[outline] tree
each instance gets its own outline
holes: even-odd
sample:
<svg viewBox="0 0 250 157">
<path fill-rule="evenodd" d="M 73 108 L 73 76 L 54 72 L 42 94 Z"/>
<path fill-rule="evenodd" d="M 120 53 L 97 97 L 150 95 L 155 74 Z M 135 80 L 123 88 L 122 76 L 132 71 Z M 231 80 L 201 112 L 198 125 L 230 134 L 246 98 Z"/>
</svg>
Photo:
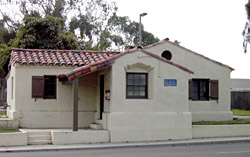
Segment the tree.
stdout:
<svg viewBox="0 0 250 157">
<path fill-rule="evenodd" d="M 22 17 L 26 14 L 31 18 L 51 17 L 51 16 L 63 19 L 61 29 L 66 29 L 78 36 L 78 42 L 80 45 L 81 49 L 106 50 L 124 50 L 126 46 L 134 46 L 138 45 L 138 37 L 139 23 L 131 20 L 127 17 L 121 17 L 116 15 L 117 8 L 115 3 L 109 3 L 104 0 L 84 0 L 86 1 L 78 0 L 0 0 L 0 6 L 11 6 L 18 9 L 12 10 L 13 14 L 12 16 L 7 8 L 7 12 L 0 11 L 3 18 L 2 20 L 4 25 L 10 34 L 11 30 L 15 33 L 20 27 L 21 23 L 18 19 L 12 18 L 14 14 Z M 15 47 L 19 46 L 24 47 L 28 45 L 31 48 L 43 48 L 41 45 L 32 43 L 35 39 L 30 36 L 24 40 L 20 38 L 20 41 L 15 40 L 11 45 Z M 142 26 L 143 45 L 147 45 L 160 40 L 151 33 L 144 31 Z M 59 45 L 52 45 L 50 47 L 56 47 Z M 1 40 L 1 31 L 0 33 L 0 42 Z M 20 32 L 16 35 L 20 36 Z M 38 40 L 42 39 L 40 36 Z M 29 31 L 33 31 L 26 28 Z M 3 44 L 2 47 L 6 47 Z"/>
<path fill-rule="evenodd" d="M 123 50 L 127 46 L 133 46 L 138 45 L 138 38 L 139 23 L 132 21 L 127 17 L 120 17 L 116 15 L 117 8 L 114 2 L 109 3 L 104 0 L 84 0 L 86 1 L 78 0 L 0 0 L 0 2 L 4 2 L 4 6 L 15 4 L 17 9 L 13 11 L 13 15 L 7 13 L 10 13 L 1 11 L 1 12 L 5 26 L 14 30 L 18 29 L 21 22 L 16 19 L 10 17 L 14 15 L 19 15 L 22 17 L 27 14 L 33 17 L 46 17 L 48 16 L 59 17 L 63 19 L 65 23 L 65 28 L 67 28 L 73 33 L 77 34 L 82 49 L 107 50 Z M 154 37 L 151 33 L 142 30 L 143 41 L 143 45 L 152 44 L 149 42 L 154 42 L 160 40 Z"/>
<path fill-rule="evenodd" d="M 4 89 L 6 85 L 6 80 L 4 79 L 5 71 L 1 69 L 0 70 L 0 103 L 2 99 L 3 101 L 4 96 L 3 98 L 4 93 Z"/>
<path fill-rule="evenodd" d="M 250 0 L 249 0 L 247 4 L 246 3 L 245 8 L 247 12 L 247 21 L 245 25 L 245 27 L 242 33 L 243 37 L 244 41 L 243 39 L 243 44 L 244 52 L 247 53 L 247 46 L 250 42 L 250 29 L 249 25 L 250 19 Z"/>
<path fill-rule="evenodd" d="M 23 19 L 25 15 L 29 15 L 33 17 L 46 17 L 50 16 L 62 18 L 62 19 L 66 20 L 69 12 L 74 10 L 77 9 L 77 4 L 79 7 L 79 3 L 82 3 L 81 0 L 0 0 L 0 5 L 3 6 L 7 8 L 5 12 L 1 9 L 0 12 L 6 25 L 11 28 L 17 30 L 20 24 L 20 19 Z"/>
<path fill-rule="evenodd" d="M 72 33 L 64 29 L 64 21 L 60 18 L 51 17 L 41 18 L 36 18 L 28 16 L 25 16 L 23 20 L 23 25 L 21 25 L 17 33 L 17 35 L 15 39 L 11 41 L 12 48 L 13 47 L 23 48 L 38 49 L 80 49 L 76 36 Z"/>
<path fill-rule="evenodd" d="M 22 24 L 17 32 L 17 33 L 16 37 L 7 44 L 1 44 L 0 47 L 0 69 L 3 69 L 8 64 L 8 62 L 10 55 L 11 48 L 18 48 L 41 49 L 80 49 L 80 46 L 76 37 L 74 34 L 64 29 L 64 23 L 62 19 L 53 17 L 40 18 L 36 18 L 28 16 L 24 16 L 26 17 L 23 20 L 23 26 Z M 7 73 L 7 69 L 4 69 L 6 71 Z"/>
<path fill-rule="evenodd" d="M 125 15 L 125 17 L 117 16 L 116 14 L 112 14 L 114 15 L 108 20 L 108 29 L 111 33 L 112 34 L 110 37 L 116 45 L 118 45 L 124 49 L 127 46 L 134 46 L 139 45 L 139 32 L 138 34 L 139 27 L 139 23 L 134 21 L 131 21 L 128 16 L 127 18 Z M 145 46 L 159 41 L 159 39 L 153 35 L 153 34 L 146 31 L 145 32 L 144 28 L 142 24 L 142 46 Z"/>
<path fill-rule="evenodd" d="M 115 3 L 109 3 L 104 0 L 47 0 L 0 0 L 0 6 L 3 6 L 7 8 L 6 11 L 0 10 L 0 12 L 4 20 L 5 24 L 14 29 L 17 30 L 20 24 L 20 19 L 22 19 L 25 15 L 29 15 L 33 17 L 49 17 L 47 16 L 57 17 L 61 18 L 68 24 L 72 17 L 73 16 L 77 17 L 79 21 L 82 15 L 84 15 L 91 19 L 91 22 L 101 21 L 105 21 L 112 12 L 117 10 Z"/>
</svg>

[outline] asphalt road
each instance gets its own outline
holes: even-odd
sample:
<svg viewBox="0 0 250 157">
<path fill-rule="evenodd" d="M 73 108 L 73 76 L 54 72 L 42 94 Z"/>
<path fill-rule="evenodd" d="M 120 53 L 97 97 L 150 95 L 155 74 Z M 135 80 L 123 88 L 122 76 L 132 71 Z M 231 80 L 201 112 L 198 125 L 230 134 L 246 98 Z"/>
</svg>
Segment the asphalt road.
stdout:
<svg viewBox="0 0 250 157">
<path fill-rule="evenodd" d="M 250 157 L 250 143 L 235 143 L 231 144 L 213 144 L 203 145 L 181 146 L 165 146 L 145 147 L 123 148 L 108 149 L 88 150 L 55 151 L 35 152 L 18 152 L 0 153 L 0 157 Z"/>
</svg>

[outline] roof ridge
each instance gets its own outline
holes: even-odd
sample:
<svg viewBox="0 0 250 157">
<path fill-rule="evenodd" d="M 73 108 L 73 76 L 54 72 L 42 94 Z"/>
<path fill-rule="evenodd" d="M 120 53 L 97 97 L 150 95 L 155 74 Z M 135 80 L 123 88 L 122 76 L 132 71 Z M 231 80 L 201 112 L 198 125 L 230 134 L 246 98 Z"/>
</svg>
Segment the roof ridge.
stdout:
<svg viewBox="0 0 250 157">
<path fill-rule="evenodd" d="M 44 51 L 49 52 L 47 51 L 51 52 L 55 52 L 53 51 L 58 52 L 82 52 L 97 53 L 101 53 L 99 52 L 104 53 L 122 53 L 119 51 L 106 51 L 90 50 L 63 50 L 57 49 L 59 50 L 53 49 L 31 49 L 17 48 L 13 48 L 10 50 L 15 51 L 26 51 L 39 52 L 43 51 L 46 52 Z"/>
</svg>

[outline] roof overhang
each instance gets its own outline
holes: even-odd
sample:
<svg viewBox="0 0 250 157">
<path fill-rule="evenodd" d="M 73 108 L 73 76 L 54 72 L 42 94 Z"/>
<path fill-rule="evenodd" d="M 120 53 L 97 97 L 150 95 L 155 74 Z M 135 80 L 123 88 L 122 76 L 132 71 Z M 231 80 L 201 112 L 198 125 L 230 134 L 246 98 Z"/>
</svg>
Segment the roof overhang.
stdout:
<svg viewBox="0 0 250 157">
<path fill-rule="evenodd" d="M 148 51 L 143 49 L 139 49 L 135 48 L 136 49 L 131 49 L 123 52 L 107 59 L 101 62 L 99 62 L 80 67 L 74 69 L 61 74 L 57 75 L 57 78 L 59 78 L 59 81 L 65 82 L 74 80 L 76 78 L 81 77 L 88 74 L 99 70 L 107 67 L 114 63 L 115 60 L 127 54 L 128 54 L 140 51 L 152 57 L 160 60 L 167 63 L 172 65 L 184 71 L 189 73 L 193 74 L 195 73 L 191 70 L 185 67 L 178 64 L 174 63 L 171 61 L 167 60 L 164 58 L 152 53 Z"/>
<path fill-rule="evenodd" d="M 69 82 L 75 79 L 76 78 L 81 77 L 88 74 L 98 71 L 107 67 L 114 63 L 114 61 L 112 60 L 105 60 L 105 61 L 97 63 L 84 66 L 80 67 L 74 69 L 61 74 L 57 75 L 58 80 L 64 82 Z"/>
</svg>

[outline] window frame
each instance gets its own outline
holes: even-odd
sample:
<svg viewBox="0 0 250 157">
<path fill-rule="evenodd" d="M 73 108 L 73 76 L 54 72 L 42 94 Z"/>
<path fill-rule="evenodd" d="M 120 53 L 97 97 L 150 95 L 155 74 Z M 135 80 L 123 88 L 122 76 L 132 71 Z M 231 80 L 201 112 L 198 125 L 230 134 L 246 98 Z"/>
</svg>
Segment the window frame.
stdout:
<svg viewBox="0 0 250 157">
<path fill-rule="evenodd" d="M 192 100 L 195 101 L 209 101 L 210 95 L 209 97 L 210 93 L 210 86 L 209 88 L 210 80 L 208 79 L 192 79 Z M 206 96 L 205 98 L 201 98 L 201 85 L 200 87 L 201 82 L 206 82 L 206 87 L 205 85 L 206 89 Z M 193 91 L 194 82 L 198 82 L 198 98 L 193 97 L 194 89 Z"/>
<path fill-rule="evenodd" d="M 57 97 L 57 80 L 55 75 L 44 75 L 44 94 L 43 98 L 46 99 L 56 99 Z M 54 95 L 46 95 L 46 91 L 45 93 L 46 89 L 46 77 L 54 77 L 54 80 L 53 85 L 52 83 L 54 90 L 53 88 L 54 91 Z"/>
<path fill-rule="evenodd" d="M 148 73 L 131 72 L 127 72 L 126 75 L 126 99 L 148 99 Z M 145 75 L 145 77 L 146 85 L 128 85 L 128 76 L 129 74 L 133 74 L 134 75 L 138 74 L 141 75 L 141 74 Z M 128 87 L 131 86 L 144 86 L 145 88 L 145 96 L 134 96 L 128 95 Z"/>
</svg>

